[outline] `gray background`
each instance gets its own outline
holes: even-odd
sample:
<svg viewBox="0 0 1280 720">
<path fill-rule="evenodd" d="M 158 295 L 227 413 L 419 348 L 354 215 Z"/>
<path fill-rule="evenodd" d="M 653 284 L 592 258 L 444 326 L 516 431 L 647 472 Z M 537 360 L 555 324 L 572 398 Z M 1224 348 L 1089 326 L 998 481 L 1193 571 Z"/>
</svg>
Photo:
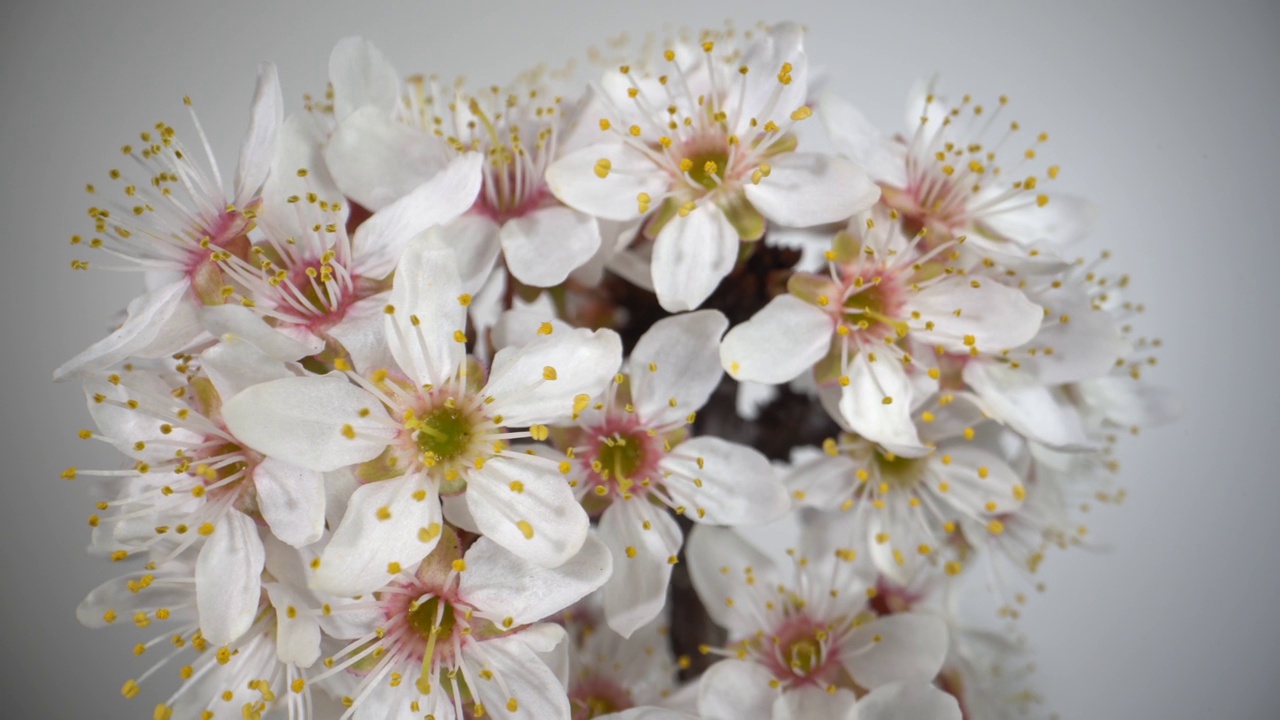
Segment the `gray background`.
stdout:
<svg viewBox="0 0 1280 720">
<path fill-rule="evenodd" d="M 546 4 L 533 7 L 481 2 L 381 6 L 373 3 L 77 3 L 59 0 L 0 10 L 0 143 L 3 149 L 0 255 L 3 483 L 0 505 L 0 651 L 0 715 L 7 717 L 147 717 L 160 689 L 170 690 L 175 667 L 140 700 L 123 701 L 119 684 L 142 669 L 129 650 L 139 636 L 130 628 L 89 632 L 72 617 L 79 598 L 116 569 L 85 556 L 89 490 L 56 477 L 65 466 L 111 467 L 116 459 L 74 437 L 89 422 L 78 387 L 50 384 L 51 369 L 98 337 L 139 287 L 135 275 L 71 272 L 68 235 L 86 230 L 84 182 L 102 182 L 120 147 L 160 118 L 187 129 L 180 98 L 189 92 L 230 174 L 259 59 L 278 62 L 289 109 L 299 108 L 302 92 L 324 90 L 328 52 L 338 37 L 359 31 L 379 43 L 401 69 L 498 82 L 537 61 L 567 59 L 623 29 L 657 32 L 666 24 L 715 25 L 730 15 L 741 25 L 790 17 L 810 25 L 810 56 L 831 70 L 831 86 L 860 104 L 882 128 L 900 128 L 903 96 L 913 80 L 940 70 L 951 94 L 1011 95 L 1013 116 L 1054 136 L 1046 151 L 1064 167 L 1061 186 L 1093 197 L 1099 208 L 1098 230 L 1088 249 L 1110 248 L 1149 308 L 1141 329 L 1166 341 L 1161 364 L 1149 377 L 1178 389 L 1187 413 L 1178 425 L 1146 433 L 1123 448 L 1127 505 L 1093 514 L 1093 536 L 1111 545 L 1109 552 L 1054 554 L 1044 568 L 1049 592 L 1034 599 L 1021 625 L 1039 648 L 1038 684 L 1063 718 L 1275 718 L 1275 682 L 1280 676 L 1280 571 L 1274 562 L 1280 531 L 1280 482 L 1275 469 L 1277 295 L 1280 146 L 1280 3 L 1268 2 L 856 2 L 786 7 L 776 2 Z"/>
</svg>

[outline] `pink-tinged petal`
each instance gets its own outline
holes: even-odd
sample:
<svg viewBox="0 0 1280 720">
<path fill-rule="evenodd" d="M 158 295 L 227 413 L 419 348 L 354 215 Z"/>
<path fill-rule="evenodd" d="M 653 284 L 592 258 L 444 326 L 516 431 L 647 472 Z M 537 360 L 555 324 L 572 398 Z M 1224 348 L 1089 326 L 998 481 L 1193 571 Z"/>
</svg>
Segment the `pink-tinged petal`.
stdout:
<svg viewBox="0 0 1280 720">
<path fill-rule="evenodd" d="M 720 346 L 720 362 L 724 369 L 735 379 L 771 384 L 788 382 L 808 370 L 826 355 L 830 346 L 835 325 L 828 314 L 791 294 L 783 294 L 773 299 L 746 322 L 734 327 L 728 332 Z"/>
<path fill-rule="evenodd" d="M 609 220 L 626 221 L 642 216 L 638 199 L 641 194 L 647 194 L 655 204 L 665 193 L 670 182 L 668 174 L 643 153 L 622 143 L 604 143 L 590 146 L 561 158 L 548 167 L 546 177 L 547 187 L 563 203 L 584 213 Z"/>
<path fill-rule="evenodd" d="M 482 469 L 469 474 L 465 495 L 470 513 L 480 531 L 522 559 L 544 567 L 556 567 L 575 555 L 586 540 L 590 523 L 588 517 L 563 476 L 552 462 L 509 454 L 488 459 Z"/>
<path fill-rule="evenodd" d="M 223 407 L 223 418 L 228 428 L 239 441 L 266 455 L 288 463 L 324 472 L 370 460 L 381 454 L 396 435 L 394 424 L 376 398 L 339 376 L 293 377 L 255 385 L 226 401 Z"/>
<path fill-rule="evenodd" d="M 938 344 L 954 352 L 966 353 L 976 347 L 980 352 L 995 353 L 1022 345 L 1032 339 L 1039 329 L 1044 316 L 1043 308 L 1029 300 L 1021 291 L 992 280 L 972 280 L 968 278 L 952 277 L 938 282 L 911 296 L 908 302 L 910 310 L 920 314 L 912 324 L 913 336 L 930 345 Z"/>
<path fill-rule="evenodd" d="M 842 417 L 856 433 L 883 446 L 890 451 L 905 457 L 918 457 L 928 451 L 921 441 L 911 414 L 914 398 L 913 387 L 901 362 L 883 353 L 872 363 L 867 352 L 858 352 L 851 361 L 848 370 L 850 383 L 841 390 L 839 409 Z"/>
<path fill-rule="evenodd" d="M 856 720 L 962 720 L 963 715 L 955 697 L 942 691 L 930 684 L 921 682 L 894 684 L 876 688 L 857 703 Z"/>
<path fill-rule="evenodd" d="M 411 191 L 380 210 L 361 224 L 353 238 L 354 270 L 357 275 L 368 278 L 384 278 L 396 269 L 412 238 L 435 226 L 452 222 L 470 208 L 478 194 L 483 179 L 481 171 L 482 158 L 479 153 L 466 153 L 453 159 L 438 172 L 434 172 L 413 185 Z"/>
<path fill-rule="evenodd" d="M 412 239 L 403 254 L 394 281 L 384 325 L 389 346 L 398 366 L 411 378 L 422 384 L 440 385 L 453 378 L 465 359 L 465 343 L 456 340 L 456 334 L 466 330 L 466 307 L 461 303 L 462 285 L 454 254 L 439 241 L 437 228 Z"/>
<path fill-rule="evenodd" d="M 744 189 L 747 198 L 756 209 L 772 222 L 795 227 L 805 227 L 841 221 L 870 208 L 879 199 L 880 189 L 865 173 L 851 162 L 840 157 L 813 153 L 790 153 L 781 156 L 771 164 L 771 172 L 758 183 L 747 184 Z"/>
<path fill-rule="evenodd" d="M 516 637 L 508 636 L 481 642 L 467 643 L 463 648 L 463 661 L 483 674 L 487 671 L 502 682 L 490 681 L 480 682 L 472 688 L 488 713 L 501 720 L 545 720 L 549 718 L 568 718 L 571 712 L 567 695 L 554 673 L 534 652 Z"/>
<path fill-rule="evenodd" d="M 501 250 L 500 227 L 494 220 L 481 214 L 467 213 L 450 222 L 435 235 L 456 254 L 464 292 L 477 294 L 482 286 L 491 278 Z"/>
<path fill-rule="evenodd" d="M 262 63 L 259 68 L 259 74 L 248 128 L 241 144 L 238 167 L 234 185 L 235 203 L 246 204 L 254 199 L 266 180 L 272 164 L 278 134 L 283 123 L 283 102 L 276 66 L 271 63 Z"/>
<path fill-rule="evenodd" d="M 344 194 L 369 210 L 379 210 L 398 200 L 435 175 L 446 166 L 447 160 L 441 144 L 427 134 L 395 120 L 378 108 L 367 106 L 356 110 L 340 122 L 332 134 L 324 152 L 326 164 L 337 186 Z"/>
<path fill-rule="evenodd" d="M 660 462 L 663 473 L 670 473 L 663 482 L 668 492 L 676 502 L 689 508 L 688 517 L 696 521 L 720 525 L 763 524 L 777 519 L 790 509 L 790 497 L 765 456 L 752 448 L 711 436 L 697 437 L 680 444 Z"/>
<path fill-rule="evenodd" d="M 400 99 L 398 74 L 388 58 L 371 42 L 361 37 L 350 37 L 340 40 L 335 46 L 329 60 L 329 79 L 333 86 L 334 116 L 340 122 L 356 110 L 364 106 L 372 106 L 389 117 L 398 105 Z"/>
<path fill-rule="evenodd" d="M 1061 396 L 1043 385 L 1030 369 L 1014 369 L 1001 362 L 969 362 L 963 370 L 963 379 L 979 397 L 984 409 L 994 418 L 1021 434 L 1040 443 L 1061 449 L 1087 447 L 1089 442 L 1078 411 Z"/>
<path fill-rule="evenodd" d="M 325 520 L 325 481 L 322 473 L 292 465 L 273 458 L 266 458 L 253 469 L 252 476 L 258 499 L 258 508 L 273 534 L 282 541 L 296 548 L 301 548 L 319 540 L 323 533 Z"/>
<path fill-rule="evenodd" d="M 892 683 L 903 682 L 931 682 L 940 670 L 945 659 L 948 643 L 946 624 L 937 617 L 918 613 L 903 613 L 878 618 L 855 629 L 848 638 L 847 649 L 841 659 L 845 667 L 860 686 L 873 689 Z"/>
<path fill-rule="evenodd" d="M 268 355 L 280 361 L 293 361 L 320 352 L 325 344 L 317 338 L 307 345 L 283 334 L 266 323 L 262 317 L 249 308 L 238 305 L 225 304 L 216 306 L 205 306 L 200 309 L 200 320 L 206 330 L 216 338 L 234 336 L 243 339 Z"/>
<path fill-rule="evenodd" d="M 196 302 L 190 295 L 191 287 L 189 281 L 184 278 L 138 297 L 129 303 L 125 323 L 105 338 L 96 342 L 54 371 L 53 378 L 57 381 L 86 372 L 106 368 L 131 357 L 142 358 L 155 358 L 164 357 L 185 349 L 202 334 Z"/>
<path fill-rule="evenodd" d="M 1044 242 L 1053 245 L 1067 245 L 1083 239 L 1092 228 L 1097 213 L 1093 205 L 1083 198 L 1071 195 L 1049 194 L 1047 204 L 1030 203 L 1007 209 L 1001 208 L 985 214 L 979 218 L 979 227 L 983 232 L 1024 245 Z"/>
<path fill-rule="evenodd" d="M 265 555 L 254 520 L 237 510 L 232 509 L 227 511 L 206 540 L 197 557 L 195 572 L 197 608 L 203 637 L 216 646 L 228 645 L 248 631 L 258 610 L 261 590 L 261 576 Z"/>
<path fill-rule="evenodd" d="M 494 398 L 488 411 L 503 416 L 505 426 L 520 427 L 566 418 L 572 414 L 576 396 L 583 394 L 593 396 L 603 391 L 621 364 L 622 346 L 618 334 L 610 330 L 573 329 L 542 336 L 521 348 L 503 348 L 494 358 L 488 382 L 481 393 Z"/>
<path fill-rule="evenodd" d="M 654 323 L 636 343 L 629 360 L 632 401 L 639 416 L 647 423 L 656 424 L 678 421 L 703 407 L 721 380 L 723 373 L 716 361 L 719 342 L 729 322 L 718 310 L 704 310 L 664 318 Z"/>
<path fill-rule="evenodd" d="M 365 594 L 381 587 L 393 578 L 392 570 L 408 570 L 433 550 L 439 541 L 442 520 L 440 502 L 435 486 L 422 475 L 410 474 L 398 478 L 362 485 L 352 496 L 344 517 L 324 550 L 319 568 L 313 578 L 313 587 L 327 593 L 347 597 Z"/>
<path fill-rule="evenodd" d="M 752 632 L 758 622 L 757 609 L 749 604 L 756 594 L 747 584 L 745 570 L 750 567 L 756 583 L 763 587 L 769 587 L 777 583 L 777 570 L 774 562 L 732 530 L 708 525 L 696 525 L 690 535 L 686 548 L 686 557 L 692 582 L 709 615 L 719 625 L 728 629 L 731 637 L 739 637 Z"/>
<path fill-rule="evenodd" d="M 557 567 L 549 568 L 528 562 L 509 552 L 489 537 L 484 535 L 466 552 L 467 567 L 460 578 L 459 595 L 484 616 L 502 625 L 508 617 L 517 626 L 536 622 L 566 608 L 602 586 L 610 576 L 612 565 L 609 551 L 602 542 L 594 537 L 587 538 L 579 552 Z"/>
<path fill-rule="evenodd" d="M 851 690 L 839 689 L 834 692 L 815 686 L 805 686 L 790 690 L 782 694 L 773 704 L 772 720 L 813 720 L 819 718 L 826 720 L 854 720 L 858 717 L 855 710 L 857 697 Z"/>
<path fill-rule="evenodd" d="M 304 611 L 310 609 L 311 600 L 306 593 L 282 583 L 265 583 L 264 587 L 276 612 L 277 621 L 276 642 L 278 659 L 283 663 L 295 664 L 303 668 L 309 667 L 319 658 L 321 638 L 320 626 L 313 614 Z"/>
<path fill-rule="evenodd" d="M 390 291 L 359 300 L 348 306 L 341 320 L 327 329 L 326 334 L 339 343 L 349 356 L 355 370 L 366 375 L 378 369 L 390 368 L 395 364 L 386 333 L 385 308 L 391 301 Z"/>
<path fill-rule="evenodd" d="M 731 659 L 726 659 L 716 663 L 704 673 L 699 682 L 698 711 L 703 720 L 744 720 L 748 718 L 766 720 L 771 718 L 773 705 L 781 690 L 774 687 L 772 674 L 761 664 Z"/>
<path fill-rule="evenodd" d="M 666 604 L 667 591 L 673 567 L 669 560 L 679 552 L 683 537 L 678 525 L 665 509 L 656 508 L 643 499 L 634 498 L 616 502 L 604 512 L 599 525 L 599 536 L 609 548 L 615 571 L 603 588 L 603 605 L 606 621 L 610 629 L 627 638 L 658 615 Z"/>
<path fill-rule="evenodd" d="M 850 103 L 831 93 L 824 93 L 818 105 L 818 112 L 836 150 L 864 169 L 874 181 L 898 188 L 904 188 L 907 184 L 905 157 L 901 149 L 902 145 L 885 136 L 859 111 Z"/>
<path fill-rule="evenodd" d="M 510 220 L 503 225 L 500 234 L 502 248 L 509 272 L 523 283 L 537 287 L 550 287 L 562 283 L 569 274 L 592 258 L 601 243 L 599 228 L 594 217 L 567 207 L 549 206 Z"/>
<path fill-rule="evenodd" d="M 654 288 L 663 309 L 673 313 L 695 309 L 714 291 L 721 281 L 733 268 L 737 260 L 740 242 L 738 234 L 722 211 L 716 206 L 708 204 L 691 211 L 687 216 L 673 218 L 665 224 L 654 243 L 651 267 Z"/>
</svg>

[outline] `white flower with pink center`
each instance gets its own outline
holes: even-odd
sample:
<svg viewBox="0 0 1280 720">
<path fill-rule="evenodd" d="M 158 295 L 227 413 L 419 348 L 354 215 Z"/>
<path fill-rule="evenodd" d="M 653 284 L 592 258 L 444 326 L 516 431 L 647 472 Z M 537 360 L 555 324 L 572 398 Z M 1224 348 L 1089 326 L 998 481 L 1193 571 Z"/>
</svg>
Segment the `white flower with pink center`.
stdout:
<svg viewBox="0 0 1280 720">
<path fill-rule="evenodd" d="M 740 241 L 760 240 L 768 222 L 804 227 L 841 221 L 871 206 L 880 193 L 863 172 L 845 160 L 829 155 L 796 152 L 795 124 L 812 115 L 807 103 L 808 69 L 799 26 L 784 23 L 741 45 L 735 36 L 706 32 L 698 44 L 676 43 L 664 52 L 662 62 L 651 72 L 625 65 L 603 77 L 593 98 L 602 114 L 599 124 L 610 138 L 555 161 L 547 170 L 547 182 L 555 196 L 569 206 L 604 219 L 627 222 L 646 217 L 645 234 L 653 239 L 652 281 L 660 302 L 671 313 L 697 308 L 732 269 L 740 253 Z"/>
<path fill-rule="evenodd" d="M 55 381 L 84 371 L 100 370 L 130 358 L 160 358 L 185 349 L 202 334 L 197 312 L 200 305 L 219 302 L 223 284 L 218 261 L 245 251 L 261 200 L 259 195 L 268 176 L 284 108 L 274 65 L 265 64 L 261 67 L 248 130 L 242 142 L 233 191 L 229 196 L 205 135 L 193 111 L 191 115 L 209 164 L 208 174 L 180 141 L 173 127 L 159 122 L 154 131 L 140 133 L 141 146 L 126 145 L 122 152 L 138 167 L 127 170 L 110 170 L 111 179 L 122 184 L 124 197 L 90 208 L 94 235 L 87 241 L 76 235 L 71 241 L 109 254 L 124 264 L 104 267 L 146 272 L 149 292 L 130 302 L 123 325 L 55 370 Z M 86 270 L 91 262 L 76 259 L 72 267 Z"/>
<path fill-rule="evenodd" d="M 950 264 L 958 242 L 951 241 L 923 250 L 924 231 L 908 240 L 895 216 L 878 213 L 854 219 L 833 241 L 826 275 L 797 273 L 788 281 L 789 292 L 773 299 L 750 320 L 733 328 L 725 337 L 720 350 L 721 363 L 734 379 L 774 384 L 794 379 L 812 368 L 815 379 L 838 395 L 838 417 L 854 431 L 899 455 L 920 455 L 925 451 L 911 419 L 912 409 L 936 390 L 940 371 L 928 365 L 931 355 L 949 353 L 971 357 L 996 354 L 1029 341 L 1039 329 L 1044 312 L 1018 290 L 981 275 L 965 273 Z"/>
<path fill-rule="evenodd" d="M 573 720 L 614 719 L 623 711 L 668 704 L 675 689 L 679 668 L 669 646 L 668 629 L 656 619 L 639 629 L 626 639 L 606 627 L 598 608 L 598 595 L 594 595 L 565 613 L 563 624 L 570 637 L 568 691 Z"/>
<path fill-rule="evenodd" d="M 968 236 L 973 248 L 1011 267 L 1053 272 L 1066 267 L 1054 251 L 1085 236 L 1092 222 L 1093 210 L 1082 198 L 1046 192 L 1043 185 L 1059 177 L 1059 166 L 1052 165 L 1031 171 L 1027 165 L 1037 165 L 1040 146 L 1049 139 L 1044 132 L 1025 142 L 1019 122 L 999 120 L 1008 100 L 1002 95 L 994 107 L 984 106 L 965 95 L 959 105 L 951 106 L 933 94 L 932 86 L 920 85 L 907 102 L 907 135 L 884 137 L 855 107 L 830 94 L 824 96 L 818 108 L 836 149 L 865 168 L 883 190 L 883 203 L 899 211 L 912 228 L 928 227 L 943 237 Z"/>
<path fill-rule="evenodd" d="M 567 446 L 569 477 L 575 495 L 591 513 L 600 515 L 599 533 L 613 554 L 617 571 L 603 590 L 603 609 L 609 627 L 626 637 L 653 619 L 664 607 L 671 572 L 684 538 L 669 509 L 699 523 L 734 525 L 770 522 L 788 509 L 789 501 L 766 458 L 754 449 L 710 436 L 688 438 L 688 427 L 724 375 L 716 361 L 718 341 L 728 322 L 719 311 L 698 311 L 658 320 L 640 339 L 629 358 L 629 374 L 615 378 L 603 401 L 576 414 L 576 428 L 556 434 Z"/>
<path fill-rule="evenodd" d="M 324 662 L 329 669 L 314 679 L 316 683 L 343 671 L 360 676 L 355 689 L 343 699 L 348 709 L 343 718 L 378 719 L 411 715 L 446 719 L 491 716 L 502 718 L 569 718 L 571 709 L 563 686 L 545 659 L 565 637 L 561 626 L 539 621 L 564 609 L 599 587 L 611 573 L 610 553 L 598 540 L 589 537 L 575 555 L 554 570 L 530 563 L 509 553 L 485 536 L 464 549 L 451 529 L 421 565 L 400 569 L 352 610 L 374 607 L 382 617 L 376 626 Z"/>
<path fill-rule="evenodd" d="M 563 205 L 549 191 L 543 177 L 546 169 L 561 153 L 561 145 L 576 119 L 553 87 L 555 78 L 542 69 L 527 73 L 509 86 L 470 93 L 459 83 L 443 86 L 433 77 L 412 76 L 403 82 L 386 57 L 365 39 L 349 38 L 337 43 L 329 63 L 337 125 L 324 152 L 330 169 L 343 193 L 373 211 L 388 205 L 440 171 L 451 158 L 474 151 L 484 156 L 482 189 L 468 213 L 454 222 L 450 235 L 467 290 L 473 292 L 483 283 L 501 252 L 511 273 L 523 283 L 543 287 L 556 285 L 593 257 L 602 241 L 595 217 Z"/>
<path fill-rule="evenodd" d="M 621 363 L 621 341 L 614 331 L 563 330 L 496 354 L 485 382 L 479 365 L 466 357 L 466 311 L 471 297 L 463 292 L 454 254 L 435 239 L 438 230 L 411 240 L 399 264 L 385 313 L 385 332 L 395 367 L 355 369 L 340 359 L 335 365 L 346 374 L 285 378 L 247 388 L 224 406 L 226 422 L 255 449 L 270 457 L 322 472 L 354 466 L 360 482 L 325 552 L 315 580 L 318 587 L 339 595 L 358 595 L 384 585 L 388 576 L 425 558 L 438 541 L 442 527 L 441 494 L 463 494 L 470 524 L 517 555 L 548 567 L 572 558 L 587 537 L 588 517 L 575 500 L 556 461 L 507 449 L 511 439 L 546 439 L 546 424 L 569 416 L 602 389 Z"/>
<path fill-rule="evenodd" d="M 929 615 L 906 613 L 878 619 L 867 607 L 868 593 L 852 571 L 853 555 L 846 552 L 822 558 L 794 557 L 793 572 L 789 575 L 734 531 L 704 526 L 694 529 L 687 552 L 693 584 L 711 617 L 729 631 L 729 644 L 725 649 L 701 648 L 726 657 L 712 666 L 700 679 L 699 714 L 707 720 L 828 718 L 918 720 L 961 718 L 956 702 L 929 684 L 941 668 L 948 648 L 945 623 Z"/>
</svg>

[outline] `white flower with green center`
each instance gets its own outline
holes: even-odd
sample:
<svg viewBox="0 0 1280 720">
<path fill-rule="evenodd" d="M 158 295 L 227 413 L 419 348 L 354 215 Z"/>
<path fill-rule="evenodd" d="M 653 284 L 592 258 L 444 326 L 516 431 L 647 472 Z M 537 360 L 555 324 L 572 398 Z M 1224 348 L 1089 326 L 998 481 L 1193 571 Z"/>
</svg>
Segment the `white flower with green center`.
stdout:
<svg viewBox="0 0 1280 720">
<path fill-rule="evenodd" d="M 1001 432 L 993 423 L 982 427 L 983 416 L 970 402 L 944 393 L 915 412 L 912 419 L 928 450 L 924 457 L 903 457 L 851 432 L 825 441 L 822 456 L 806 458 L 800 455 L 785 480 L 797 504 L 820 511 L 805 513 L 806 527 L 829 538 L 831 545 L 869 554 L 876 570 L 901 585 L 909 584 L 925 564 L 939 564 L 952 576 L 964 569 L 958 557 L 953 556 L 953 540 L 961 530 L 1000 536 L 1006 532 L 1006 520 L 1018 511 L 1027 495 L 1023 480 L 1005 460 L 985 443 L 988 434 Z"/>
<path fill-rule="evenodd" d="M 722 365 L 734 379 L 774 384 L 794 379 L 812 368 L 817 381 L 838 391 L 838 418 L 853 431 L 901 456 L 918 456 L 925 451 L 911 418 L 912 409 L 936 389 L 940 371 L 927 365 L 932 354 L 954 353 L 966 359 L 999 353 L 1031 340 L 1040 326 L 1044 311 L 1018 290 L 977 274 L 967 274 L 948 264 L 957 243 L 949 242 L 922 252 L 923 232 L 908 240 L 895 218 L 871 214 L 854 220 L 834 240 L 828 255 L 828 275 L 797 273 L 788 281 L 789 292 L 773 299 L 751 319 L 728 331 L 720 350 Z"/>
<path fill-rule="evenodd" d="M 621 341 L 614 331 L 566 330 L 543 336 L 521 348 L 507 348 L 496 354 L 483 385 L 479 365 L 465 356 L 467 303 L 453 253 L 436 240 L 437 230 L 411 240 L 398 267 L 386 312 L 386 337 L 397 368 L 356 371 L 339 361 L 346 374 L 282 379 L 248 388 L 227 403 L 223 412 L 229 427 L 264 455 L 322 472 L 356 465 L 362 484 L 355 492 L 322 560 L 316 586 L 336 594 L 359 595 L 381 586 L 401 568 L 410 567 L 431 552 L 442 533 L 440 494 L 464 493 L 467 509 L 481 532 L 521 557 L 546 566 L 556 566 L 576 554 L 587 535 L 588 521 L 555 461 L 506 449 L 510 439 L 546 439 L 546 424 L 568 416 L 602 390 L 621 362 Z"/>
<path fill-rule="evenodd" d="M 637 343 L 629 359 L 629 373 L 615 378 L 603 401 L 576 415 L 576 426 L 556 433 L 570 459 L 567 475 L 577 497 L 590 512 L 600 516 L 599 531 L 619 570 L 603 589 L 603 609 L 609 627 L 625 637 L 652 620 L 665 606 L 670 575 L 683 541 L 682 532 L 668 509 L 699 523 L 732 525 L 765 523 L 778 518 L 791 504 L 765 456 L 752 448 L 711 436 L 689 437 L 688 427 L 724 376 L 716 361 L 718 341 L 728 322 L 719 311 L 705 310 L 668 317 L 653 324 Z"/>
<path fill-rule="evenodd" d="M 1084 237 L 1092 223 L 1093 211 L 1086 201 L 1073 196 L 1046 192 L 1043 185 L 1059 177 L 1059 166 L 1049 165 L 1028 173 L 1027 164 L 1037 164 L 1040 147 L 1049 139 L 1043 132 L 1024 142 L 1019 122 L 999 120 L 1008 100 L 1002 95 L 995 107 L 984 106 L 965 95 L 959 105 L 951 106 L 933 94 L 932 85 L 920 84 L 909 100 L 906 107 L 908 134 L 890 137 L 883 135 L 850 104 L 830 94 L 823 96 L 818 110 L 838 151 L 861 165 L 882 188 L 884 203 L 900 212 L 913 228 L 928 227 L 941 237 L 968 236 L 972 248 L 1007 265 L 1031 271 L 1054 272 L 1065 267 L 1054 251 Z"/>
<path fill-rule="evenodd" d="M 192 118 L 210 167 L 207 174 L 167 123 L 158 123 L 154 131 L 141 133 L 141 147 L 126 145 L 122 151 L 138 168 L 110 171 L 111 179 L 123 185 L 124 200 L 111 200 L 90 209 L 94 234 L 88 241 L 76 235 L 71 241 L 113 256 L 123 264 L 102 267 L 146 272 L 149 292 L 130 302 L 123 325 L 55 370 L 55 380 L 87 371 L 104 369 L 130 358 L 160 358 L 188 348 L 202 333 L 196 310 L 202 305 L 219 302 L 223 279 L 217 263 L 222 259 L 245 251 L 261 203 L 260 192 L 268 177 L 284 108 L 274 65 L 262 65 L 248 130 L 243 140 L 232 194 L 227 193 L 205 134 L 192 110 Z M 90 261 L 74 260 L 75 269 L 89 269 Z"/>
<path fill-rule="evenodd" d="M 553 78 L 541 69 L 524 74 L 508 87 L 469 92 L 459 83 L 444 87 L 434 78 L 412 77 L 403 82 L 386 57 L 365 39 L 349 38 L 338 43 L 329 62 L 336 127 L 324 152 L 330 169 L 342 192 L 373 211 L 383 208 L 437 173 L 451 158 L 474 150 L 484 156 L 482 189 L 468 213 L 454 222 L 451 235 L 467 291 L 474 292 L 488 275 L 501 252 L 511 273 L 523 283 L 546 288 L 563 282 L 570 272 L 591 260 L 602 240 L 594 217 L 564 205 L 547 190 L 544 171 L 560 155 L 563 136 L 571 130 L 575 119 L 561 96 L 553 90 Z"/>
<path fill-rule="evenodd" d="M 588 537 L 578 552 L 558 567 L 548 568 L 524 561 L 483 536 L 463 551 L 457 535 L 448 529 L 431 554 L 418 565 L 398 569 L 360 605 L 376 607 L 380 617 L 378 624 L 324 662 L 328 669 L 313 680 L 318 683 L 342 672 L 360 676 L 353 690 L 343 698 L 345 719 L 374 720 L 411 716 L 446 719 L 487 716 L 524 719 L 569 718 L 570 708 L 563 684 L 543 659 L 563 641 L 565 633 L 561 626 L 540 621 L 559 612 L 601 586 L 612 570 L 608 551 L 597 539 Z"/>
<path fill-rule="evenodd" d="M 732 530 L 702 526 L 692 532 L 687 553 L 693 585 L 712 619 L 728 630 L 729 645 L 722 649 L 703 646 L 703 652 L 725 656 L 700 677 L 698 709 L 704 720 L 838 718 L 844 720 L 960 720 L 961 714 L 955 701 L 930 684 L 942 666 L 948 646 L 945 623 L 930 615 L 908 613 L 878 618 L 867 607 L 868 592 L 852 572 L 853 556 L 846 553 L 820 558 L 795 557 L 790 575 Z"/>
<path fill-rule="evenodd" d="M 664 309 L 675 312 L 697 308 L 732 269 L 740 254 L 740 241 L 760 240 L 768 222 L 800 227 L 839 222 L 873 205 L 880 193 L 863 172 L 844 159 L 824 154 L 796 152 L 795 124 L 812 115 L 807 103 L 808 71 L 800 27 L 783 23 L 741 47 L 733 38 L 705 34 L 699 46 L 679 43 L 664 52 L 661 69 L 648 74 L 626 65 L 603 76 L 595 97 L 603 114 L 598 123 L 609 139 L 561 158 L 547 169 L 547 185 L 567 205 L 606 220 L 628 221 L 646 217 L 645 234 L 654 239 L 651 279 Z"/>
</svg>

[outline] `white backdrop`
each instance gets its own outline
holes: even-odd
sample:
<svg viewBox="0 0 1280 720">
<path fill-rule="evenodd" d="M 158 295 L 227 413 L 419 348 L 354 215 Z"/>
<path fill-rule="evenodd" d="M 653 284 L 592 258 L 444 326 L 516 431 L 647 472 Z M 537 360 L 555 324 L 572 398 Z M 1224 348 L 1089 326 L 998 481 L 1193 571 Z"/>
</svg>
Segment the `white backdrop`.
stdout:
<svg viewBox="0 0 1280 720">
<path fill-rule="evenodd" d="M 1280 3 L 1254 2 L 944 2 L 765 3 L 757 1 L 513 4 L 495 2 L 379 3 L 152 2 L 108 3 L 53 0 L 0 10 L 3 243 L 0 247 L 3 491 L 0 497 L 0 626 L 6 660 L 0 673 L 0 715 L 37 718 L 150 716 L 148 699 L 122 700 L 119 685 L 146 666 L 132 657 L 133 633 L 83 630 L 72 616 L 76 602 L 115 569 L 85 556 L 89 491 L 56 478 L 66 465 L 109 466 L 116 460 L 74 439 L 88 420 L 78 388 L 49 383 L 51 369 L 101 334 L 138 287 L 134 276 L 71 272 L 67 237 L 86 228 L 84 182 L 103 180 L 120 147 L 161 118 L 185 128 L 181 96 L 191 94 L 215 147 L 231 168 L 259 60 L 277 61 L 290 109 L 298 109 L 302 93 L 323 91 L 328 51 L 341 36 L 360 32 L 378 43 L 401 68 L 496 83 L 541 60 L 561 62 L 626 29 L 637 35 L 669 27 L 794 18 L 808 25 L 810 57 L 830 70 L 830 84 L 886 129 L 899 128 L 902 102 L 912 80 L 938 72 L 952 94 L 1011 95 L 1012 116 L 1053 136 L 1047 151 L 1064 168 L 1060 186 L 1095 199 L 1100 220 L 1087 254 L 1109 247 L 1149 309 L 1141 329 L 1166 341 L 1161 361 L 1149 377 L 1178 389 L 1187 413 L 1181 423 L 1126 442 L 1121 458 L 1130 502 L 1091 514 L 1092 536 L 1112 549 L 1052 555 L 1043 569 L 1049 592 L 1033 599 L 1021 625 L 1038 649 L 1038 686 L 1063 718 L 1274 718 L 1280 665 L 1280 574 L 1272 560 L 1280 538 L 1280 481 L 1271 456 L 1278 400 L 1272 354 L 1276 351 L 1280 144 Z M 149 691 L 154 702 L 176 679 L 168 668 Z"/>
</svg>

